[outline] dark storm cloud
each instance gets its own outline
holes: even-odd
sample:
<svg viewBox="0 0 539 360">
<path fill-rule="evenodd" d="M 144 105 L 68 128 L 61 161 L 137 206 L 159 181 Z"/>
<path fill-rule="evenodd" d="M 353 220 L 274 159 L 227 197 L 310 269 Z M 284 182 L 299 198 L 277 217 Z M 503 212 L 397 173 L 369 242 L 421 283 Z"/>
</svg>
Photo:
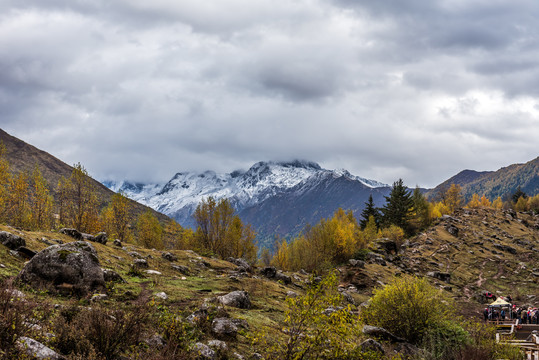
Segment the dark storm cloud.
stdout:
<svg viewBox="0 0 539 360">
<path fill-rule="evenodd" d="M 224 172 L 247 167 L 256 161 L 301 158 L 317 161 L 327 168 L 346 168 L 356 174 L 390 183 L 401 176 L 410 185 L 433 186 L 464 168 L 487 170 L 537 157 L 534 139 L 539 135 L 538 4 L 534 1 L 482 1 L 444 0 L 340 1 L 304 0 L 276 3 L 271 0 L 240 0 L 185 2 L 166 0 L 68 0 L 7 0 L 0 4 L 0 127 L 70 163 L 81 162 L 98 178 L 127 179 L 139 181 L 165 181 L 177 171 L 211 169 Z"/>
</svg>

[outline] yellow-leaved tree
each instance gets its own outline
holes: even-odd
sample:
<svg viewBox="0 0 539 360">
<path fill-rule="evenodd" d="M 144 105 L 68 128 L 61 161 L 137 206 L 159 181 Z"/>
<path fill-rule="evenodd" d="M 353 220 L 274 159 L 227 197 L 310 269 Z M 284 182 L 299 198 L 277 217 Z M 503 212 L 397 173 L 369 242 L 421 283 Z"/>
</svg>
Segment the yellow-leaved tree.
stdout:
<svg viewBox="0 0 539 360">
<path fill-rule="evenodd" d="M 5 145 L 0 141 L 0 221 L 6 221 L 8 216 L 7 211 L 7 205 L 9 200 L 9 196 L 8 187 L 11 180 L 11 175 L 9 169 L 9 163 L 5 157 Z"/>
<path fill-rule="evenodd" d="M 462 205 L 462 201 L 463 201 L 461 193 L 461 186 L 456 184 L 451 184 L 451 185 L 447 191 L 443 194 L 443 201 L 444 205 L 448 208 L 450 213 L 452 213 Z"/>
<path fill-rule="evenodd" d="M 8 187 L 8 217 L 11 224 L 17 227 L 28 228 L 30 224 L 31 218 L 28 196 L 28 186 L 27 175 L 22 172 L 11 178 Z"/>
<path fill-rule="evenodd" d="M 137 219 L 136 230 L 136 234 L 138 242 L 141 246 L 148 248 L 163 249 L 163 229 L 156 216 L 149 209 L 139 215 Z"/>
<path fill-rule="evenodd" d="M 102 212 L 102 220 L 103 226 L 110 237 L 119 239 L 121 241 L 127 241 L 132 235 L 129 227 L 131 220 L 131 209 L 130 200 L 121 192 L 113 195 L 109 204 Z"/>
<path fill-rule="evenodd" d="M 30 184 L 30 194 L 31 226 L 34 229 L 50 229 L 52 218 L 53 197 L 50 193 L 47 182 L 41 173 L 38 166 L 36 165 L 33 171 Z"/>
</svg>

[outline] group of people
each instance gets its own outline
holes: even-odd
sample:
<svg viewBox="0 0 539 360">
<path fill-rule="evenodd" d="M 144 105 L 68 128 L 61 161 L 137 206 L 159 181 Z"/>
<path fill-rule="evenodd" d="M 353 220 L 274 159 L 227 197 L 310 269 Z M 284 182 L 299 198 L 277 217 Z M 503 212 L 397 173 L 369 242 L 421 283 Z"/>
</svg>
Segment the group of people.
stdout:
<svg viewBox="0 0 539 360">
<path fill-rule="evenodd" d="M 521 307 L 517 308 L 514 304 L 512 308 L 494 307 L 486 307 L 483 312 L 485 322 L 486 321 L 503 321 L 507 319 L 518 319 L 519 324 L 539 324 L 539 311 L 537 308 L 527 307 L 529 308 Z"/>
</svg>

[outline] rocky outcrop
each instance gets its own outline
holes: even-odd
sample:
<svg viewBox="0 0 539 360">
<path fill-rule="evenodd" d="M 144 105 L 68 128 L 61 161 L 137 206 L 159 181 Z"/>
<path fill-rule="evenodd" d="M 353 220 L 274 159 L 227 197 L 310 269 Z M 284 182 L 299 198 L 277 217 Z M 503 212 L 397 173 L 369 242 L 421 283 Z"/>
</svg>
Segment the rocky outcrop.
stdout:
<svg viewBox="0 0 539 360">
<path fill-rule="evenodd" d="M 162 253 L 161 256 L 162 258 L 168 261 L 173 262 L 178 260 L 178 257 L 175 255 L 169 252 L 164 252 L 166 253 Z"/>
<path fill-rule="evenodd" d="M 234 258 L 230 257 L 226 260 L 228 261 L 236 265 L 237 265 L 237 267 L 236 271 L 241 272 L 249 272 L 249 273 L 253 271 L 252 267 L 249 264 L 245 259 L 241 258 Z"/>
<path fill-rule="evenodd" d="M 362 352 L 375 352 L 383 354 L 385 353 L 381 344 L 377 341 L 373 339 L 368 339 L 364 341 L 358 346 L 361 348 Z"/>
<path fill-rule="evenodd" d="M 364 325 L 363 329 L 363 333 L 366 335 L 371 336 L 382 339 L 391 341 L 392 342 L 404 342 L 405 340 L 401 338 L 394 335 L 385 329 L 384 328 L 367 325 Z"/>
<path fill-rule="evenodd" d="M 77 240 L 82 240 L 83 238 L 82 233 L 77 230 L 73 228 L 63 228 L 59 230 L 59 233 L 64 234 L 73 238 Z"/>
<path fill-rule="evenodd" d="M 73 295 L 83 296 L 90 292 L 97 290 L 103 290 L 105 286 L 104 274 L 100 266 L 96 251 L 92 245 L 86 242 L 78 241 L 61 245 L 53 245 L 41 251 L 28 262 L 23 268 L 17 277 L 18 281 L 28 284 L 35 288 L 56 292 L 62 289 L 69 289 Z"/>
<path fill-rule="evenodd" d="M 126 282 L 118 273 L 113 270 L 109 269 L 102 269 L 103 271 L 104 279 L 106 283 L 111 282 L 126 283 Z"/>
<path fill-rule="evenodd" d="M 0 231 L 0 243 L 5 246 L 12 250 L 16 250 L 21 247 L 25 247 L 26 245 L 26 241 L 21 237 L 5 231 Z"/>
<path fill-rule="evenodd" d="M 99 233 L 95 235 L 94 240 L 96 242 L 104 245 L 107 243 L 108 239 L 107 234 L 104 232 L 99 232 Z"/>
<path fill-rule="evenodd" d="M 48 347 L 41 343 L 33 339 L 26 337 L 20 337 L 17 341 L 17 346 L 32 359 L 47 360 L 58 360 L 65 358 Z"/>
</svg>

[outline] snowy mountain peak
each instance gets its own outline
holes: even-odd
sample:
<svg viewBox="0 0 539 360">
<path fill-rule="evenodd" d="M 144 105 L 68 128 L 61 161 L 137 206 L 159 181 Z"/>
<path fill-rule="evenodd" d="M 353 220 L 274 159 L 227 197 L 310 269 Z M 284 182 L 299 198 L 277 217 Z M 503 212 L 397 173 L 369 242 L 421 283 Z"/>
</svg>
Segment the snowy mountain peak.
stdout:
<svg viewBox="0 0 539 360">
<path fill-rule="evenodd" d="M 191 172 L 178 172 L 165 185 L 155 184 L 134 184 L 126 182 L 114 183 L 109 181 L 104 184 L 115 191 L 122 191 L 129 197 L 135 200 L 177 219 L 181 222 L 189 222 L 192 212 L 201 201 L 211 196 L 217 199 L 228 198 L 238 211 L 260 203 L 272 197 L 286 192 L 295 191 L 299 193 L 305 193 L 325 179 L 345 177 L 348 181 L 357 182 L 368 188 L 374 188 L 387 186 L 376 181 L 365 179 L 352 175 L 346 170 L 328 170 L 321 168 L 319 164 L 313 162 L 301 160 L 283 162 L 269 161 L 256 163 L 246 171 L 237 170 L 228 174 L 220 174 L 210 170 L 199 173 Z"/>
</svg>

